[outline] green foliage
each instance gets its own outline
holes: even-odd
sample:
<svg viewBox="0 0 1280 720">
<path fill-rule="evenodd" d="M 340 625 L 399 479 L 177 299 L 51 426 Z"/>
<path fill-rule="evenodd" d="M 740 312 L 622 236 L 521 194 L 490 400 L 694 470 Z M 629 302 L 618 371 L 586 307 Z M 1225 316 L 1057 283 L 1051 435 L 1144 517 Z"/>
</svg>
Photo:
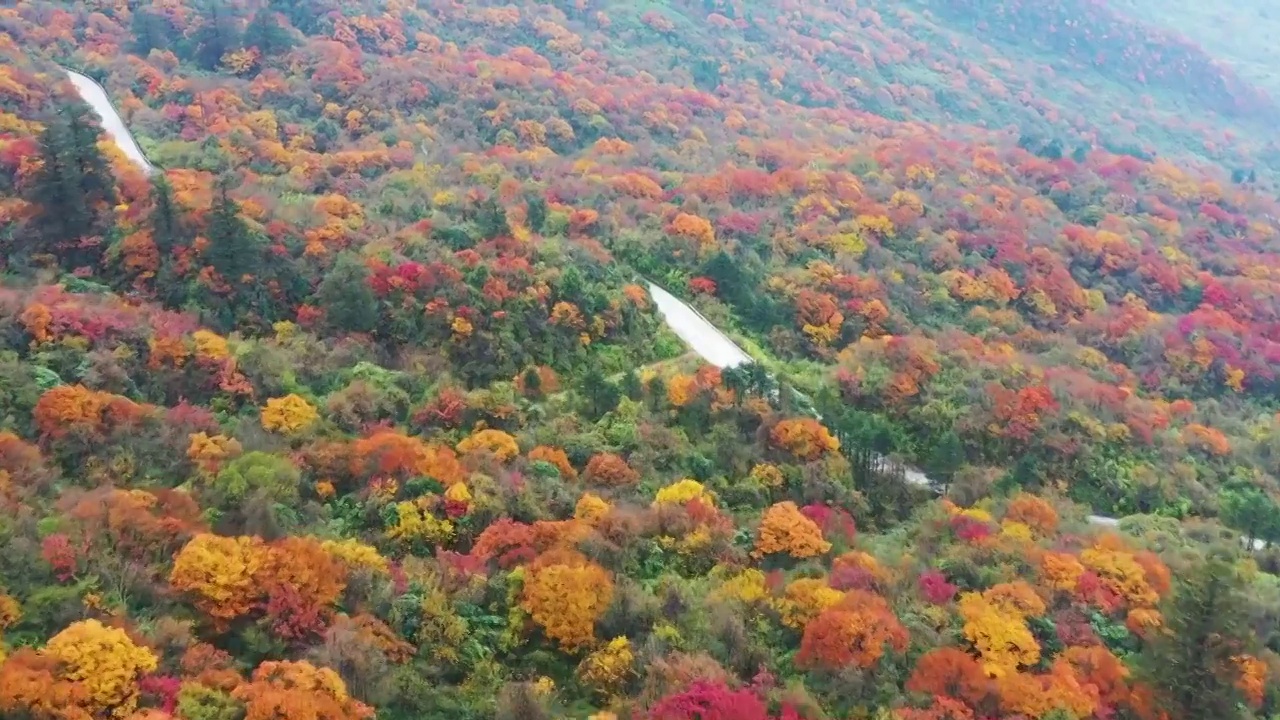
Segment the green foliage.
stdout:
<svg viewBox="0 0 1280 720">
<path fill-rule="evenodd" d="M 297 499 L 300 473 L 286 458 L 259 451 L 253 451 L 231 461 L 213 478 L 212 489 L 216 494 L 218 507 L 227 508 L 236 506 L 252 495 L 256 501 L 289 503 Z"/>
</svg>

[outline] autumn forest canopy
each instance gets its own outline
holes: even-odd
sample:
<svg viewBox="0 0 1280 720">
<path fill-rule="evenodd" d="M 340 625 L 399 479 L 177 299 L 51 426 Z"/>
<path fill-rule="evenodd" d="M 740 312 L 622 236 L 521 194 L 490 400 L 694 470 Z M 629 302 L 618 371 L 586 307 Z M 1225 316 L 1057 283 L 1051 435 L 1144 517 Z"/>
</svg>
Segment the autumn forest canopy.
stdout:
<svg viewBox="0 0 1280 720">
<path fill-rule="evenodd" d="M 1271 56 L 1265 12 L 1251 33 L 1191 4 L 1076 0 L 513 0 L 19 0 L 0 7 L 0 712 L 4 720 L 1267 720 L 1280 711 L 1280 336 L 1279 84 L 1252 62 Z M 649 283 L 674 293 L 746 350 L 750 364 L 710 365 L 664 321 Z M 129 155 L 66 72 L 97 80 L 147 161 Z"/>
</svg>

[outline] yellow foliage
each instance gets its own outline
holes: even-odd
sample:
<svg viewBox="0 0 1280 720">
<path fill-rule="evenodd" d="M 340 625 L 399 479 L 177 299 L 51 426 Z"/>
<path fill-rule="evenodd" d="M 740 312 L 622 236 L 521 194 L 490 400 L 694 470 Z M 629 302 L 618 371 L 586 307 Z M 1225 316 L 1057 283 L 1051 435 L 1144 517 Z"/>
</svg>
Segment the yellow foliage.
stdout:
<svg viewBox="0 0 1280 720">
<path fill-rule="evenodd" d="M 588 685 L 601 692 L 612 693 L 620 689 L 633 672 L 634 655 L 629 640 L 625 637 L 619 637 L 612 640 L 604 647 L 589 654 L 578 666 L 579 677 Z"/>
<path fill-rule="evenodd" d="M 451 328 L 454 334 L 459 337 L 464 339 L 470 337 L 474 329 L 472 324 L 465 317 L 457 316 L 451 321 Z"/>
<path fill-rule="evenodd" d="M 1160 598 L 1147 581 L 1145 571 L 1137 561 L 1132 553 L 1099 545 L 1085 550 L 1080 555 L 1080 560 L 1085 567 L 1097 574 L 1103 584 L 1135 606 L 1148 607 L 1156 604 Z"/>
<path fill-rule="evenodd" d="M 389 561 L 372 546 L 361 542 L 353 538 L 346 538 L 339 540 L 326 540 L 321 543 L 321 548 L 330 555 L 352 569 L 361 568 L 371 569 L 380 573 L 387 573 L 389 569 Z"/>
<path fill-rule="evenodd" d="M 446 519 L 438 519 L 427 509 L 420 504 L 412 501 L 404 501 L 396 504 L 397 524 L 387 530 L 387 536 L 392 539 L 406 542 L 423 541 L 434 544 L 443 544 L 453 538 L 455 528 L 452 522 Z"/>
<path fill-rule="evenodd" d="M 653 506 L 669 504 L 674 505 L 683 505 L 694 499 L 702 500 L 707 506 L 714 506 L 714 495 L 705 489 L 701 483 L 689 478 L 685 478 L 660 489 L 656 495 Z"/>
<path fill-rule="evenodd" d="M 1020 543 L 1032 542 L 1034 538 L 1033 532 L 1029 526 L 1020 522 L 1004 519 L 1001 524 L 1001 537 Z"/>
<path fill-rule="evenodd" d="M 198 359 L 209 361 L 220 361 L 230 357 L 230 350 L 227 340 L 221 336 L 206 330 L 198 330 L 191 335 L 195 345 L 195 353 Z"/>
<path fill-rule="evenodd" d="M 91 619 L 72 624 L 49 640 L 44 649 L 44 653 L 59 660 L 62 664 L 61 674 L 65 679 L 81 683 L 89 693 L 88 710 L 119 718 L 128 717 L 136 707 L 138 696 L 137 681 L 141 675 L 156 670 L 158 663 L 156 655 L 147 648 L 136 645 L 123 630 L 105 626 L 97 620 Z"/>
<path fill-rule="evenodd" d="M 774 488 L 781 487 L 785 479 L 780 469 L 775 465 L 768 463 L 762 463 L 754 466 L 750 472 L 749 476 L 763 487 L 770 488 Z"/>
<path fill-rule="evenodd" d="M 221 465 L 223 461 L 234 458 L 240 455 L 242 448 L 237 440 L 220 434 L 209 436 L 204 432 L 189 434 L 189 444 L 187 452 L 187 457 L 194 462 L 205 472 L 215 472 Z"/>
<path fill-rule="evenodd" d="M 1040 660 L 1040 648 L 1022 616 L 994 604 L 982 595 L 975 593 L 966 593 L 960 596 L 958 604 L 960 614 L 964 621 L 963 633 L 981 655 L 984 669 L 989 676 L 998 677 L 1017 672 L 1017 667 L 1035 665 Z"/>
<path fill-rule="evenodd" d="M 462 504 L 468 504 L 472 501 L 473 497 L 465 483 L 459 482 L 446 489 L 444 496 L 447 500 Z"/>
<path fill-rule="evenodd" d="M 519 454 L 519 449 L 515 439 L 508 433 L 495 429 L 486 429 L 472 434 L 460 442 L 456 447 L 457 451 L 465 455 L 481 450 L 488 451 L 505 463 Z"/>
<path fill-rule="evenodd" d="M 831 548 L 831 544 L 824 539 L 820 529 L 812 520 L 801 513 L 794 502 L 788 501 L 773 505 L 765 511 L 761 523 L 753 556 L 758 558 L 768 554 L 784 552 L 796 558 L 806 558 L 827 553 Z"/>
<path fill-rule="evenodd" d="M 757 603 L 766 600 L 769 594 L 767 589 L 765 576 L 762 571 L 752 568 L 748 568 L 727 580 L 712 593 L 712 597 L 732 598 L 748 605 Z"/>
<path fill-rule="evenodd" d="M 284 397 L 268 399 L 261 413 L 261 423 L 264 429 L 274 432 L 293 433 L 308 427 L 319 419 L 319 415 L 315 407 L 297 394 L 291 394 Z"/>
<path fill-rule="evenodd" d="M 575 507 L 574 518 L 592 526 L 611 511 L 612 506 L 607 501 L 592 493 L 584 493 L 578 501 Z"/>
<path fill-rule="evenodd" d="M 783 597 L 773 601 L 772 606 L 778 613 L 783 624 L 794 629 L 800 629 L 823 611 L 839 603 L 844 597 L 845 593 L 830 587 L 824 579 L 812 578 L 804 578 L 793 581 L 786 587 Z"/>
<path fill-rule="evenodd" d="M 527 569 L 520 605 L 542 629 L 546 637 L 556 642 L 567 652 L 572 652 L 595 642 L 594 627 L 596 621 L 608 607 L 613 595 L 613 580 L 605 569 L 579 556 L 571 555 L 553 563 L 541 566 L 534 565 Z"/>
<path fill-rule="evenodd" d="M 262 569 L 266 556 L 261 540 L 245 537 L 226 537 L 202 533 L 192 538 L 176 556 L 169 581 L 174 588 L 194 595 L 196 605 L 217 622 L 230 621 L 248 612 L 256 601 L 254 576 Z"/>
</svg>

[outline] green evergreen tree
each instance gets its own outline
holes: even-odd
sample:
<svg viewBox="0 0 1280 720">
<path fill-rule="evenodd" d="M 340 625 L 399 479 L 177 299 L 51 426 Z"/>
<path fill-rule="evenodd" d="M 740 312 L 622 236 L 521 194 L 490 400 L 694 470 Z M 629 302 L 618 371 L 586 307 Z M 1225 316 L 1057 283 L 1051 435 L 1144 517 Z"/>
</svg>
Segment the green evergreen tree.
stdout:
<svg viewBox="0 0 1280 720">
<path fill-rule="evenodd" d="M 538 195 L 527 199 L 527 215 L 526 219 L 529 229 L 535 232 L 541 233 L 546 221 L 548 206 L 546 200 Z"/>
<path fill-rule="evenodd" d="M 522 381 L 525 395 L 532 398 L 537 398 L 541 396 L 542 386 L 541 376 L 538 373 L 535 367 L 526 368 L 522 376 Z"/>
<path fill-rule="evenodd" d="M 218 182 L 217 193 L 210 213 L 206 236 L 210 244 L 205 254 L 210 265 L 233 287 L 239 286 L 242 276 L 259 271 L 262 251 L 261 242 L 240 216 L 239 206 L 230 196 L 231 179 L 225 176 Z"/>
<path fill-rule="evenodd" d="M 629 368 L 623 375 L 620 385 L 620 391 L 628 398 L 634 401 L 638 401 L 643 395 L 643 385 L 638 374 L 634 368 Z"/>
<path fill-rule="evenodd" d="M 246 28 L 242 40 L 243 47 L 256 48 L 263 57 L 269 57 L 284 54 L 291 50 L 296 44 L 294 37 L 288 30 L 279 23 L 276 12 L 264 9 L 257 12 Z"/>
<path fill-rule="evenodd" d="M 1225 524 L 1242 532 L 1249 547 L 1252 548 L 1255 540 L 1263 539 L 1271 543 L 1280 533 L 1280 507 L 1270 495 L 1253 486 L 1224 489 L 1219 494 L 1219 505 L 1222 520 Z"/>
<path fill-rule="evenodd" d="M 206 70 L 217 69 L 225 55 L 243 47 L 237 19 L 224 0 L 209 0 L 202 15 L 199 26 L 192 38 L 194 49 L 194 61 Z"/>
<path fill-rule="evenodd" d="M 60 107 L 49 120 L 40 139 L 40 153 L 43 164 L 31 185 L 26 199 L 36 207 L 34 252 L 54 253 L 63 267 L 72 268 L 97 265 L 102 256 L 102 243 L 83 243 L 84 238 L 104 238 L 111 229 L 111 210 L 116 204 L 115 180 L 108 163 L 97 147 L 99 132 L 86 118 L 92 115 L 88 108 L 78 105 Z"/>
<path fill-rule="evenodd" d="M 154 49 L 163 51 L 170 48 L 173 40 L 174 30 L 168 20 L 163 16 L 143 8 L 139 8 L 132 14 L 131 25 L 131 33 L 133 37 L 132 53 L 145 57 Z"/>
<path fill-rule="evenodd" d="M 597 421 L 606 414 L 615 409 L 621 400 L 622 394 L 617 385 L 606 378 L 593 363 L 587 370 L 578 387 L 579 392 L 585 402 L 583 414 L 593 421 Z"/>
<path fill-rule="evenodd" d="M 165 175 L 157 174 L 153 180 L 151 194 L 153 207 L 150 219 L 153 240 L 160 255 L 163 264 L 175 249 L 187 243 L 179 208 L 174 200 L 172 187 Z"/>
<path fill-rule="evenodd" d="M 325 310 L 327 322 L 339 329 L 351 332 L 371 332 L 377 327 L 378 317 L 377 299 L 368 281 L 369 273 L 367 266 L 355 254 L 347 253 L 340 256 L 319 286 L 318 299 L 320 306 Z"/>
<path fill-rule="evenodd" d="M 963 444 L 958 435 L 953 431 L 948 431 L 939 439 L 930 452 L 925 463 L 924 470 L 934 485 L 939 489 L 943 490 L 950 485 L 956 473 L 964 461 L 964 449 Z"/>
<path fill-rule="evenodd" d="M 1248 650 L 1246 639 L 1251 631 L 1247 622 L 1247 604 L 1242 591 L 1243 581 L 1234 565 L 1224 560 L 1210 559 L 1179 575 L 1172 597 L 1162 609 L 1167 632 L 1153 633 L 1143 652 L 1142 668 L 1157 692 L 1157 706 L 1169 713 L 1171 720 L 1236 720 L 1246 718 L 1241 692 L 1236 686 L 1240 670 L 1233 658 Z"/>
<path fill-rule="evenodd" d="M 505 235 L 510 232 L 505 210 L 495 197 L 490 197 L 478 205 L 475 220 L 479 234 L 482 239 L 491 239 Z"/>
</svg>

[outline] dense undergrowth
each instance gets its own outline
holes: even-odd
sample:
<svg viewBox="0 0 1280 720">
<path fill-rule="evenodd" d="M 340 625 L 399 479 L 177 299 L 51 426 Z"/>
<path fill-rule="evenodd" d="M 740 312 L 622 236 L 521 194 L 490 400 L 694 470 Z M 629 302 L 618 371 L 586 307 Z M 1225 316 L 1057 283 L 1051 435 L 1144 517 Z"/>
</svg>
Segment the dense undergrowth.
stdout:
<svg viewBox="0 0 1280 720">
<path fill-rule="evenodd" d="M 1190 42 L 1090 3 L 529 2 L 509 5 L 393 0 L 23 2 L 0 11 L 0 547 L 0 717 L 218 720 L 285 718 L 893 718 L 897 720 L 1272 717 L 1280 592 L 1272 552 L 1246 553 L 1239 539 L 1279 540 L 1280 207 L 1265 189 L 1277 167 L 1262 133 L 1277 113 L 1273 101 Z M 697 364 L 657 316 L 642 279 L 654 278 L 749 344 L 758 364 L 724 371 Z M 100 79 L 160 174 L 149 178 L 99 134 L 57 63 Z M 900 462 L 924 468 L 947 499 L 901 481 Z M 1083 521 L 1088 511 L 1132 516 L 1108 533 Z"/>
</svg>

